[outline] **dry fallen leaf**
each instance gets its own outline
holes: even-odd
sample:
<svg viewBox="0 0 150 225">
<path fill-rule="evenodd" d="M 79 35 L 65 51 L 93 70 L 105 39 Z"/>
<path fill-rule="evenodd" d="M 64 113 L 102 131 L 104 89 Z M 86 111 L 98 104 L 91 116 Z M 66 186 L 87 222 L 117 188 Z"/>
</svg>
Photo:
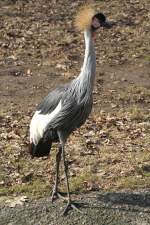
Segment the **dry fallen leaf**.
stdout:
<svg viewBox="0 0 150 225">
<path fill-rule="evenodd" d="M 5 202 L 9 207 L 13 208 L 18 205 L 23 205 L 25 201 L 26 202 L 28 200 L 27 196 L 17 196 L 19 197 L 14 197 L 14 198 L 10 200 L 6 200 L 6 202 Z"/>
</svg>

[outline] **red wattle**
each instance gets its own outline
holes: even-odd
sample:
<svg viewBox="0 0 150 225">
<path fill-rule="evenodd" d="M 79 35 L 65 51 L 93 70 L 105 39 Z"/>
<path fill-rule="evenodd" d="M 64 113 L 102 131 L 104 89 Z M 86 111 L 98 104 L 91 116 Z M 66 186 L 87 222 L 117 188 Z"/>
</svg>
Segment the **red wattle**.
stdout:
<svg viewBox="0 0 150 225">
<path fill-rule="evenodd" d="M 92 37 L 95 41 L 96 36 L 96 32 L 92 32 Z"/>
</svg>

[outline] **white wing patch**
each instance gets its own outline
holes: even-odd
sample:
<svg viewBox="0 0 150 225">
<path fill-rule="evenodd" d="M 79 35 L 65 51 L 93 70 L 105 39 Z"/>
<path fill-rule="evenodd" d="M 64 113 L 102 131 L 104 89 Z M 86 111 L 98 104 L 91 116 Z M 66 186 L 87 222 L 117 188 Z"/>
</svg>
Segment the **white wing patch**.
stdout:
<svg viewBox="0 0 150 225">
<path fill-rule="evenodd" d="M 56 108 L 49 114 L 40 114 L 40 111 L 36 111 L 33 117 L 32 118 L 30 125 L 30 144 L 31 142 L 34 143 L 36 146 L 41 138 L 42 138 L 45 131 L 47 127 L 47 126 L 51 121 L 59 112 L 61 109 L 61 101 L 60 101 Z"/>
</svg>

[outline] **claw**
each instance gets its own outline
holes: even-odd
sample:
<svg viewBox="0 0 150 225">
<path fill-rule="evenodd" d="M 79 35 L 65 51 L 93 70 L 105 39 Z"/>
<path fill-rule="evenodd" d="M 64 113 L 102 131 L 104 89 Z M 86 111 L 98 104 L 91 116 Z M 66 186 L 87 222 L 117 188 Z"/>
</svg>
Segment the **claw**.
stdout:
<svg viewBox="0 0 150 225">
<path fill-rule="evenodd" d="M 59 198 L 66 199 L 62 193 L 57 191 L 53 191 L 51 199 L 52 203 L 57 199 Z"/>
<path fill-rule="evenodd" d="M 53 192 L 51 197 L 51 201 L 53 204 L 54 200 L 56 200 L 58 197 L 57 192 Z"/>
<path fill-rule="evenodd" d="M 71 202 L 73 201 L 69 201 L 67 204 L 67 205 L 63 213 L 64 216 L 66 216 L 70 210 L 74 209 L 79 212 L 82 213 L 82 212 L 78 207 L 80 206 L 76 203 Z"/>
</svg>

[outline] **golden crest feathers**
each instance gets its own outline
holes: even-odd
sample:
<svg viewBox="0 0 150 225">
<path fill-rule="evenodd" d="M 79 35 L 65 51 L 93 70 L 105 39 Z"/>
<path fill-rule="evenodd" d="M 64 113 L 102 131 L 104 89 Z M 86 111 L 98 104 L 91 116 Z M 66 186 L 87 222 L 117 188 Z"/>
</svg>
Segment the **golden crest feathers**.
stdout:
<svg viewBox="0 0 150 225">
<path fill-rule="evenodd" d="M 92 6 L 91 5 L 87 5 L 83 7 L 82 7 L 76 16 L 75 21 L 75 27 L 76 25 L 77 29 L 82 30 L 88 29 L 91 25 L 93 15 L 94 17 L 95 12 Z"/>
</svg>

